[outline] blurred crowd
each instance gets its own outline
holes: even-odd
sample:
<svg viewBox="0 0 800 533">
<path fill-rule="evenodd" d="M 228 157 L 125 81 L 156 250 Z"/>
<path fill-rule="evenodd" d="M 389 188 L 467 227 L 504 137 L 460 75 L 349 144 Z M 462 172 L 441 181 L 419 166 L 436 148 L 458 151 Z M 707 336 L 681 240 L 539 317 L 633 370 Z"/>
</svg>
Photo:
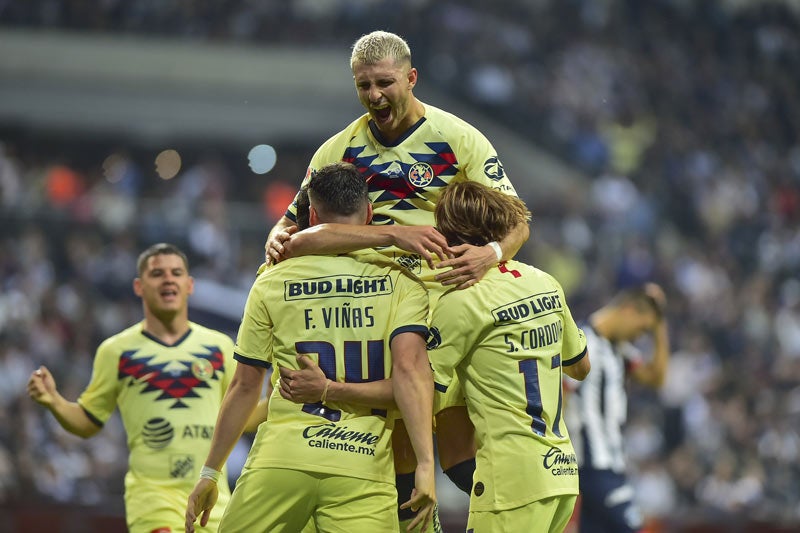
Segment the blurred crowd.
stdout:
<svg viewBox="0 0 800 533">
<path fill-rule="evenodd" d="M 345 47 L 360 34 L 379 27 L 395 31 L 409 39 L 423 83 L 435 84 L 563 158 L 586 174 L 587 182 L 558 197 L 541 188 L 525 199 L 534 212 L 532 237 L 521 258 L 554 273 L 565 287 L 576 317 L 585 317 L 621 287 L 651 279 L 666 288 L 673 352 L 667 380 L 659 394 L 632 388 L 626 442 L 639 501 L 648 517 L 663 523 L 687 522 L 740 523 L 742 519 L 800 524 L 800 121 L 800 16 L 785 3 L 660 0 L 519 0 L 499 3 L 410 1 L 286 2 L 101 2 L 31 0 L 0 5 L 0 24 L 313 46 L 333 43 Z M 54 500 L 90 502 L 122 487 L 109 481 L 124 472 L 124 444 L 115 430 L 84 444 L 68 436 L 24 397 L 28 372 L 42 361 L 55 368 L 67 394 L 76 395 L 87 379 L 96 342 L 138 318 L 139 309 L 128 293 L 135 257 L 142 243 L 172 239 L 187 246 L 202 275 L 245 290 L 260 259 L 263 238 L 277 213 L 259 206 L 250 218 L 230 204 L 263 195 L 267 180 L 231 188 L 244 173 L 231 158 L 198 159 L 168 182 L 149 177 L 132 155 L 118 152 L 111 180 L 101 166 L 106 154 L 60 160 L 29 142 L 11 142 L 0 156 L 0 428 L 0 499 L 10 500 L 23 488 Z M 314 147 L 274 171 L 295 186 Z M 536 168 L 511 180 L 536 182 Z"/>
</svg>

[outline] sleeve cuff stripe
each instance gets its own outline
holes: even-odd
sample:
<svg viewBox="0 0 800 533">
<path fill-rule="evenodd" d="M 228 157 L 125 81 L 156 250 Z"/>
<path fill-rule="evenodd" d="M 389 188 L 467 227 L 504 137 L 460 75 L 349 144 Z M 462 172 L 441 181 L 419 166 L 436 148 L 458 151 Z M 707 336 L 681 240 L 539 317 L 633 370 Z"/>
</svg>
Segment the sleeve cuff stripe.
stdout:
<svg viewBox="0 0 800 533">
<path fill-rule="evenodd" d="M 390 344 L 396 335 L 403 333 L 410 332 L 414 332 L 419 333 L 424 337 L 422 338 L 427 338 L 428 332 L 428 328 L 424 325 L 417 324 L 415 325 L 408 325 L 399 327 L 392 332 L 389 339 Z"/>
<path fill-rule="evenodd" d="M 446 385 L 441 384 L 437 382 L 434 382 L 434 387 L 436 391 L 441 392 L 446 392 L 448 388 Z"/>
<path fill-rule="evenodd" d="M 99 419 L 91 413 L 84 407 L 81 404 L 81 408 L 89 419 L 96 425 L 101 428 L 104 427 L 104 423 Z"/>
<path fill-rule="evenodd" d="M 581 353 L 569 359 L 567 359 L 562 362 L 562 366 L 570 366 L 576 364 L 586 356 L 588 352 L 588 345 Z"/>
<path fill-rule="evenodd" d="M 247 357 L 238 353 L 234 353 L 234 359 L 239 362 L 251 366 L 261 367 L 266 369 L 270 369 L 272 367 L 272 363 L 258 359 Z"/>
</svg>

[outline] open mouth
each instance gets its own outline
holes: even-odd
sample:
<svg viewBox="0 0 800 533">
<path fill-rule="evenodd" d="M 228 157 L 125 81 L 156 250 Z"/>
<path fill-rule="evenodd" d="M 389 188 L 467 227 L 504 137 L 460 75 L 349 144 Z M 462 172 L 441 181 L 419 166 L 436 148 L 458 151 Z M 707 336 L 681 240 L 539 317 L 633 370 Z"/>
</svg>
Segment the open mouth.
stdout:
<svg viewBox="0 0 800 533">
<path fill-rule="evenodd" d="M 374 116 L 379 122 L 383 122 L 387 121 L 390 117 L 391 113 L 391 106 L 387 106 L 380 108 L 374 108 L 373 111 Z"/>
<path fill-rule="evenodd" d="M 177 290 L 173 289 L 165 289 L 160 292 L 161 297 L 167 299 L 172 299 L 177 298 L 178 294 Z"/>
</svg>

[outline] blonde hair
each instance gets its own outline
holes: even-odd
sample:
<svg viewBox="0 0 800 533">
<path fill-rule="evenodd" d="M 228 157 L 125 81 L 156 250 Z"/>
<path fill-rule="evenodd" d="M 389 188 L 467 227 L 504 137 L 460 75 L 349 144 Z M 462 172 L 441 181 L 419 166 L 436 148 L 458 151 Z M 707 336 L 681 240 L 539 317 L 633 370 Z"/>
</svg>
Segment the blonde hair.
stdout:
<svg viewBox="0 0 800 533">
<path fill-rule="evenodd" d="M 352 69 L 358 64 L 373 65 L 386 58 L 393 58 L 395 65 L 404 62 L 411 63 L 411 51 L 406 41 L 399 36 L 393 33 L 378 30 L 362 36 L 353 44 L 350 63 Z"/>
<path fill-rule="evenodd" d="M 474 181 L 453 182 L 446 187 L 435 208 L 436 227 L 447 240 L 450 245 L 467 244 L 482 246 L 493 241 L 500 241 L 517 225 L 530 220 L 531 215 L 523 201 L 516 197 L 505 194 Z"/>
</svg>

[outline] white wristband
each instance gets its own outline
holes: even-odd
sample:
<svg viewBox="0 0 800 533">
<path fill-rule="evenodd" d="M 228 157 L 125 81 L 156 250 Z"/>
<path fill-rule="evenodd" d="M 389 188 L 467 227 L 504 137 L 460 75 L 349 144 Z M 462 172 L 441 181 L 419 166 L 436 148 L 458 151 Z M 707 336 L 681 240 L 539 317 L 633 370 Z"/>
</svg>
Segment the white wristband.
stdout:
<svg viewBox="0 0 800 533">
<path fill-rule="evenodd" d="M 208 479 L 217 484 L 219 478 L 221 474 L 221 471 L 218 471 L 210 467 L 204 465 L 201 469 L 200 474 L 200 479 Z"/>
<path fill-rule="evenodd" d="M 487 244 L 487 246 L 490 246 L 495 252 L 497 259 L 498 262 L 502 260 L 503 254 L 503 252 L 501 246 L 496 241 L 492 241 Z"/>
</svg>

